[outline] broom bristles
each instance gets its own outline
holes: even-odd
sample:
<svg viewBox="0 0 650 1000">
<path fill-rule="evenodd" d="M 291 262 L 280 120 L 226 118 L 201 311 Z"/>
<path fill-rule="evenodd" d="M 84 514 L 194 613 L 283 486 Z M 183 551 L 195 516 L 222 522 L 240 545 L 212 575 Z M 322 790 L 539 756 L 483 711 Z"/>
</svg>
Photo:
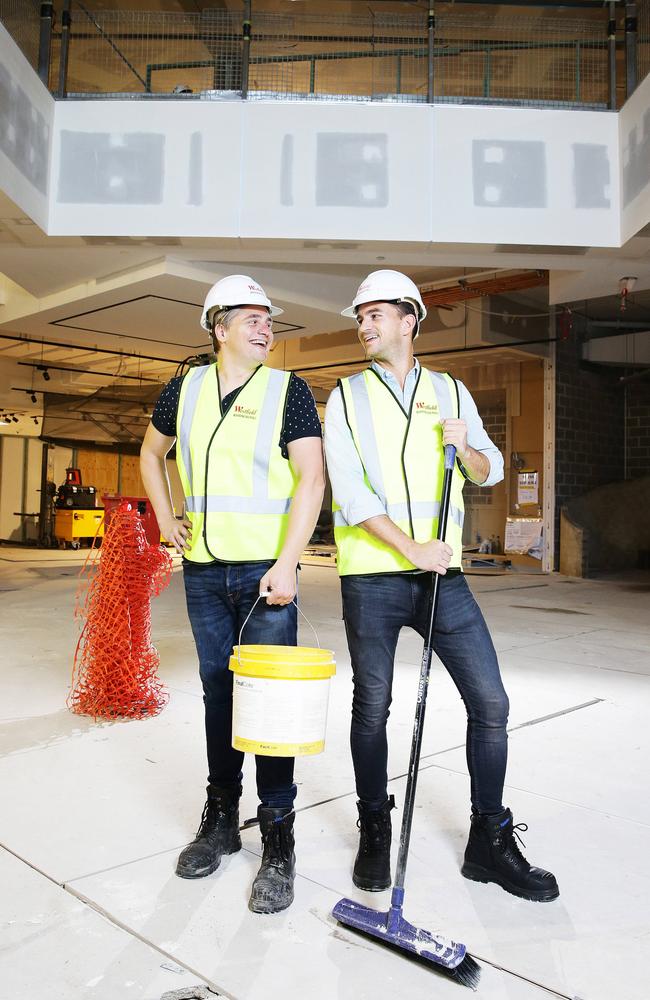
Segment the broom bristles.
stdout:
<svg viewBox="0 0 650 1000">
<path fill-rule="evenodd" d="M 473 990 L 477 989 L 481 973 L 481 967 L 470 955 L 466 955 L 459 965 L 455 969 L 449 970 L 442 966 L 435 965 L 444 973 L 446 973 L 458 983 Z"/>
</svg>

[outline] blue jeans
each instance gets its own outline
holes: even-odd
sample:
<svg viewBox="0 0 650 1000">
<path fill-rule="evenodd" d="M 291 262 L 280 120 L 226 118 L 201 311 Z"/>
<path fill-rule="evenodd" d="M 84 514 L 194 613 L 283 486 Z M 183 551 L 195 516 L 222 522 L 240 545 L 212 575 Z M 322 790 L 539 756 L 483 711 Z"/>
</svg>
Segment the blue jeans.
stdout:
<svg viewBox="0 0 650 1000">
<path fill-rule="evenodd" d="M 410 626 L 425 638 L 428 622 L 431 575 L 411 574 L 352 575 L 341 577 L 343 610 L 354 680 L 351 733 L 351 746 L 358 797 L 372 808 L 380 807 L 387 798 L 387 761 L 388 753 L 386 728 L 391 700 L 395 651 L 401 627 Z M 471 781 L 471 799 L 474 810 L 483 814 L 496 814 L 501 811 L 507 756 L 507 724 L 509 704 L 501 679 L 495 650 L 482 614 L 462 574 L 442 577 L 433 648 L 448 671 L 464 702 L 468 719 L 466 745 L 467 763 Z"/>
<path fill-rule="evenodd" d="M 218 562 L 203 564 L 184 561 L 183 568 L 187 608 L 198 655 L 200 676 L 204 694 L 206 741 L 210 783 L 220 788 L 233 789 L 241 787 L 244 754 L 231 746 L 233 676 L 228 666 L 233 647 L 239 642 L 239 632 L 259 593 L 259 582 L 273 562 L 227 564 Z M 266 644 L 297 645 L 297 614 L 295 605 L 271 606 L 262 597 L 248 622 L 241 640 L 246 644 Z M 276 808 L 292 806 L 297 789 L 293 782 L 294 758 L 256 756 L 257 792 L 263 806 Z"/>
</svg>

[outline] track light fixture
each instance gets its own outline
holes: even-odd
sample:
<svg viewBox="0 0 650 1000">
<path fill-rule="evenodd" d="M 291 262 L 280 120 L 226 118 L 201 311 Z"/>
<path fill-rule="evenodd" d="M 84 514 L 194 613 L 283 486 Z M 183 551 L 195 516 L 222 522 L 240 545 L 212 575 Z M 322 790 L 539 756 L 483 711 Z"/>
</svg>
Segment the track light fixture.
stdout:
<svg viewBox="0 0 650 1000">
<path fill-rule="evenodd" d="M 34 392 L 32 392 L 31 395 L 31 402 L 35 404 L 37 403 L 37 398 Z"/>
</svg>

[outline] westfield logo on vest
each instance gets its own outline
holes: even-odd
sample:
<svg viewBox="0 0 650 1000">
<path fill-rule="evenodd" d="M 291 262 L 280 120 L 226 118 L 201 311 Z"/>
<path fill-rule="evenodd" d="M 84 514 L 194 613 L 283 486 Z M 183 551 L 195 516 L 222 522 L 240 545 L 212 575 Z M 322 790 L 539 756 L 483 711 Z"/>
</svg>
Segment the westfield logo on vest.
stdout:
<svg viewBox="0 0 650 1000">
<path fill-rule="evenodd" d="M 415 406 L 416 414 L 419 413 L 426 415 L 438 414 L 438 408 L 437 404 L 432 404 L 424 402 L 416 402 Z"/>
<path fill-rule="evenodd" d="M 258 412 L 257 408 L 246 407 L 241 405 L 234 405 L 233 410 L 233 415 L 236 417 L 251 419 L 256 419 Z"/>
</svg>

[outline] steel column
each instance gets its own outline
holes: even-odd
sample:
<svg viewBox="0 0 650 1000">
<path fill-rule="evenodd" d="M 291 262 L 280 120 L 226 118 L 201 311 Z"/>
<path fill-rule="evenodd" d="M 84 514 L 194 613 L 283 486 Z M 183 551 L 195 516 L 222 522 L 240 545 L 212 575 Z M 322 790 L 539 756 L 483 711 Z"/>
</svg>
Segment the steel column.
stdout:
<svg viewBox="0 0 650 1000">
<path fill-rule="evenodd" d="M 54 12 L 52 0 L 46 0 L 41 3 L 40 12 L 40 28 L 38 62 L 38 75 L 47 88 L 49 85 L 49 80 L 51 49 L 51 43 L 52 27 Z"/>
<path fill-rule="evenodd" d="M 248 96 L 250 55 L 251 37 L 251 0 L 245 0 L 244 5 L 244 14 L 242 38 L 242 69 L 241 92 L 242 100 L 246 100 Z"/>
</svg>

